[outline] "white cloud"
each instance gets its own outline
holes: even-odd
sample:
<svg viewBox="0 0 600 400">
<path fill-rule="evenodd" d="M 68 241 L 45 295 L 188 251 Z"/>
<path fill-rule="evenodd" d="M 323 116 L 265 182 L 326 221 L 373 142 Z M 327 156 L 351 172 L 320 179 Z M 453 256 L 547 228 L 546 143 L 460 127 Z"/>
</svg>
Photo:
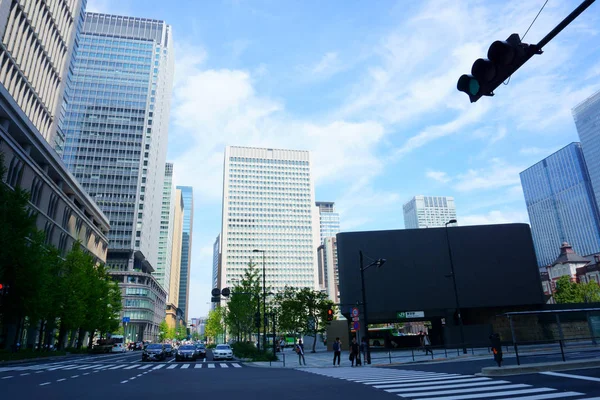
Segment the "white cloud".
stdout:
<svg viewBox="0 0 600 400">
<path fill-rule="evenodd" d="M 450 181 L 451 179 L 446 172 L 430 170 L 426 172 L 426 176 L 429 178 L 442 183 L 446 183 Z"/>
<path fill-rule="evenodd" d="M 543 147 L 545 148 L 533 146 L 531 147 L 524 147 L 519 150 L 519 153 L 523 155 L 529 155 L 546 157 L 557 151 L 560 148 L 565 147 L 561 145 L 560 147 Z"/>
<path fill-rule="evenodd" d="M 499 224 L 512 223 L 528 223 L 528 217 L 526 212 L 506 210 L 507 211 L 493 210 L 483 214 L 473 214 L 460 216 L 459 221 L 460 226 L 475 225 Z"/>
<path fill-rule="evenodd" d="M 338 55 L 336 52 L 327 52 L 321 59 L 318 63 L 311 68 L 311 73 L 321 75 L 326 75 L 330 74 L 335 71 L 339 68 L 339 64 Z"/>
<path fill-rule="evenodd" d="M 520 184 L 520 179 L 519 174 L 524 168 L 508 164 L 502 160 L 498 159 L 492 159 L 489 166 L 479 169 L 472 169 L 463 174 L 457 175 L 455 189 L 460 192 L 469 192 L 475 190 L 484 190 L 496 189 Z"/>
</svg>

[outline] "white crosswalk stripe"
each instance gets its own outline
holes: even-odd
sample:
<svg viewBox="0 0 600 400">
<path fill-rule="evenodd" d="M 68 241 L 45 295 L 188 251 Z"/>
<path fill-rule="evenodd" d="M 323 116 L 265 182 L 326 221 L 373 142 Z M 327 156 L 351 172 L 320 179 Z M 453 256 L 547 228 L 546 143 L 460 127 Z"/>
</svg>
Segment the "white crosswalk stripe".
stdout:
<svg viewBox="0 0 600 400">
<path fill-rule="evenodd" d="M 489 399 L 493 400 L 506 399 L 540 400 L 564 398 L 585 400 L 585 394 L 573 391 L 560 391 L 554 388 L 546 387 L 538 387 L 524 383 L 514 383 L 507 380 L 497 379 L 467 375 L 429 372 L 410 370 L 371 368 L 344 368 L 310 369 L 298 369 L 301 371 L 344 380 L 370 386 L 375 389 L 382 390 L 405 399 L 426 400 L 456 400 Z"/>
<path fill-rule="evenodd" d="M 63 371 L 76 370 L 92 372 L 99 371 L 132 370 L 144 370 L 153 371 L 162 369 L 167 370 L 192 369 L 221 369 L 225 368 L 229 369 L 243 367 L 239 363 L 223 362 L 212 362 L 198 362 L 193 364 L 187 363 L 157 363 L 159 364 L 150 363 L 138 364 L 140 363 L 128 364 L 99 363 L 91 364 L 87 363 L 58 365 L 56 364 L 42 364 L 23 367 L 4 367 L 0 368 L 0 372 L 23 371 L 39 371 L 38 373 L 49 371 Z"/>
</svg>

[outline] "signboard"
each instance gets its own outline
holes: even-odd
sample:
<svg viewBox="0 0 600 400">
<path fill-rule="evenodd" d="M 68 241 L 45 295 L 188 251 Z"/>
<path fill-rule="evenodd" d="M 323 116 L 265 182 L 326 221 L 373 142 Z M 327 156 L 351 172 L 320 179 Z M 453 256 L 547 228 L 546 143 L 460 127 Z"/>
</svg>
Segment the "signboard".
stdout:
<svg viewBox="0 0 600 400">
<path fill-rule="evenodd" d="M 123 323 L 127 323 L 130 322 L 130 317 L 123 317 L 122 321 Z"/>
<path fill-rule="evenodd" d="M 358 321 L 354 321 L 356 322 L 353 322 L 353 329 L 355 330 L 359 330 L 360 328 L 360 323 Z"/>
<path fill-rule="evenodd" d="M 420 318 L 424 318 L 426 316 L 425 315 L 424 311 L 413 311 L 411 312 L 397 312 L 397 318 L 402 319 Z"/>
<path fill-rule="evenodd" d="M 352 321 L 355 322 L 359 321 L 359 317 L 352 317 Z"/>
<path fill-rule="evenodd" d="M 351 313 L 352 317 L 358 317 L 359 315 L 359 311 L 357 307 L 353 307 Z"/>
</svg>

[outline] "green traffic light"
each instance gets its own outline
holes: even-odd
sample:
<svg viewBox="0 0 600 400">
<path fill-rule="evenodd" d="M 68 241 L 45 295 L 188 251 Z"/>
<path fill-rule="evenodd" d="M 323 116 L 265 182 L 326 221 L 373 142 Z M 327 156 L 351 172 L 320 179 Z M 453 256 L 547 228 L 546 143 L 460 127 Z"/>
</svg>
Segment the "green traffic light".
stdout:
<svg viewBox="0 0 600 400">
<path fill-rule="evenodd" d="M 471 79 L 468 86 L 469 88 L 469 93 L 474 96 L 478 94 L 480 90 L 480 86 L 479 82 L 475 79 Z"/>
</svg>

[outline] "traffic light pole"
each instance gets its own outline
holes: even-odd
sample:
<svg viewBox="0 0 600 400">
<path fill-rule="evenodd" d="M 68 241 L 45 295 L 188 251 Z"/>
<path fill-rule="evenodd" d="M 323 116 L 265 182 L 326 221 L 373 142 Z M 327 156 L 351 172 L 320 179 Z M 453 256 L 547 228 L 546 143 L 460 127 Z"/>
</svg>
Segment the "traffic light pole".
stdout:
<svg viewBox="0 0 600 400">
<path fill-rule="evenodd" d="M 542 39 L 535 45 L 540 55 L 541 49 L 560 33 L 560 32 L 572 22 L 596 0 L 585 0 L 550 32 Z"/>
</svg>

